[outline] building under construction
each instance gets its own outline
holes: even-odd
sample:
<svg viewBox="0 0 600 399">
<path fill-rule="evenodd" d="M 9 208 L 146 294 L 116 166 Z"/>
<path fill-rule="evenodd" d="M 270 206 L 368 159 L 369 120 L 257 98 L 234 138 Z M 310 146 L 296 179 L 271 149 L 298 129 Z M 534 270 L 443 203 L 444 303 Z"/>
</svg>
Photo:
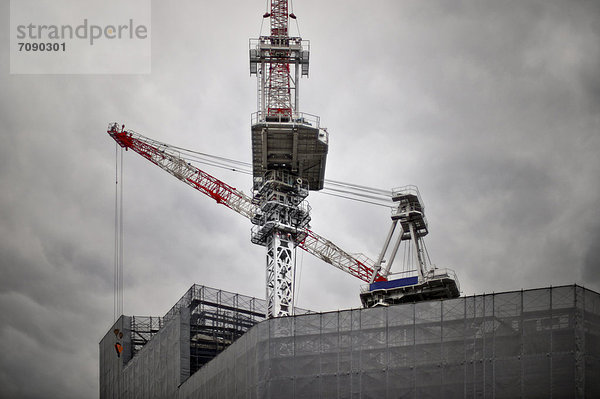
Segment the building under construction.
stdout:
<svg viewBox="0 0 600 399">
<path fill-rule="evenodd" d="M 184 296 L 163 318 L 121 317 L 100 342 L 100 398 L 474 398 L 506 398 L 525 397 L 548 398 L 598 398 L 600 392 L 600 294 L 576 285 L 535 289 L 322 313 L 314 313 L 266 319 L 266 301 L 195 285 Z M 124 349 L 119 358 L 115 348 L 118 340 Z M 115 330 L 123 332 L 121 339 Z"/>
</svg>

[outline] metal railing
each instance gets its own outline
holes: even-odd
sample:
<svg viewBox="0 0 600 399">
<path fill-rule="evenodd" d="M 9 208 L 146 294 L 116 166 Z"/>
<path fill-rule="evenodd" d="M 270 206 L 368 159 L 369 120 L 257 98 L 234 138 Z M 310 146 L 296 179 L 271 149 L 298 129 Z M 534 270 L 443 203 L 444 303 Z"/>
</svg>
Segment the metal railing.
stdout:
<svg viewBox="0 0 600 399">
<path fill-rule="evenodd" d="M 425 275 L 423 281 L 420 281 L 416 284 L 421 284 L 427 281 L 436 279 L 447 278 L 451 279 L 455 282 L 458 289 L 460 291 L 459 281 L 454 270 L 448 268 L 444 268 L 440 269 L 434 267 L 429 270 L 425 272 Z M 388 281 L 403 278 L 409 277 L 413 277 L 417 275 L 417 269 L 402 271 L 388 275 Z M 365 293 L 370 291 L 370 284 L 365 284 L 360 286 L 361 293 Z"/>
<path fill-rule="evenodd" d="M 458 280 L 455 271 L 451 269 L 447 268 L 436 268 L 434 267 L 427 271 L 424 277 L 428 280 L 443 278 L 447 278 L 451 279 L 455 282 L 458 289 L 460 291 L 459 281 Z"/>
<path fill-rule="evenodd" d="M 415 185 L 407 185 L 399 187 L 395 188 L 392 188 L 392 196 L 394 196 L 412 194 L 416 196 L 417 196 L 422 205 L 422 201 L 418 187 Z"/>
<path fill-rule="evenodd" d="M 268 115 L 261 111 L 258 111 L 251 114 L 251 125 L 254 125 L 262 123 L 288 123 L 291 125 L 302 125 L 314 128 L 320 128 L 320 117 L 315 115 L 301 112 L 296 112 L 291 115 L 282 114 L 276 115 Z"/>
</svg>

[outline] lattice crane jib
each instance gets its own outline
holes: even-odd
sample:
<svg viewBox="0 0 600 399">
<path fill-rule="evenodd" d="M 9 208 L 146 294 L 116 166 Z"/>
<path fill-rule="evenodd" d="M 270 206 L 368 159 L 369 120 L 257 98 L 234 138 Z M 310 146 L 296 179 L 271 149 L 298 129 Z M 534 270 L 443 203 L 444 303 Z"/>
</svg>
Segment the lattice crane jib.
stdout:
<svg viewBox="0 0 600 399">
<path fill-rule="evenodd" d="M 249 219 L 255 216 L 258 208 L 249 196 L 200 169 L 195 167 L 183 159 L 177 150 L 166 144 L 149 138 L 130 130 L 125 130 L 123 125 L 120 129 L 117 123 L 109 125 L 108 133 L 121 147 L 132 150 L 177 178 L 220 203 L 230 208 Z"/>
<path fill-rule="evenodd" d="M 252 221 L 255 225 L 252 230 L 252 240 L 271 248 L 267 252 L 267 270 L 273 269 L 268 281 L 274 292 L 284 292 L 283 298 L 287 298 L 293 275 L 287 272 L 293 264 L 294 245 L 341 270 L 367 282 L 373 271 L 374 262 L 366 257 L 356 257 L 346 252 L 330 241 L 320 236 L 308 228 L 309 210 L 302 196 L 308 195 L 307 184 L 286 174 L 287 179 L 283 177 L 285 172 L 270 172 L 281 176 L 272 178 L 281 182 L 274 187 L 280 191 L 266 190 L 261 193 L 267 198 L 273 198 L 273 195 L 281 195 L 295 189 L 300 195 L 287 196 L 288 208 L 282 218 L 276 219 L 271 218 L 280 214 L 269 214 L 271 205 L 278 206 L 270 201 L 265 201 L 266 215 L 250 196 L 191 164 L 184 159 L 176 148 L 165 143 L 157 141 L 125 128 L 117 123 L 110 123 L 107 132 L 121 147 L 132 150 L 159 167 L 200 192 Z M 281 233 L 275 236 L 268 234 L 261 237 L 262 225 L 274 228 L 277 222 Z M 377 273 L 376 281 L 384 281 L 384 277 Z M 281 267 L 277 270 L 271 266 L 277 262 Z M 283 305 L 290 302 L 282 301 Z"/>
</svg>

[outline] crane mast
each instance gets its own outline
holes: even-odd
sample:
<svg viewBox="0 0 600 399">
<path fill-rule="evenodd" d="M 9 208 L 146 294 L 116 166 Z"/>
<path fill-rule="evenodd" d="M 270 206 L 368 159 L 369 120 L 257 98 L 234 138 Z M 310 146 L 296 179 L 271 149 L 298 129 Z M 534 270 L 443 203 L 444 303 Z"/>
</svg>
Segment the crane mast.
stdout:
<svg viewBox="0 0 600 399">
<path fill-rule="evenodd" d="M 309 54 L 309 43 L 299 37 L 289 37 L 289 18 L 297 18 L 288 12 L 288 0 L 270 0 L 270 11 L 262 16 L 270 19 L 270 35 L 250 40 L 250 73 L 258 78 L 257 98 L 258 110 L 252 117 L 251 127 L 253 162 L 253 198 L 260 208 L 252 221 L 255 225 L 252 230 L 252 242 L 266 247 L 266 262 L 267 312 L 270 317 L 293 315 L 295 248 L 306 240 L 310 219 L 310 207 L 305 199 L 310 191 L 323 189 L 326 159 L 328 148 L 328 132 L 320 127 L 318 117 L 299 112 L 299 90 L 300 76 L 308 76 Z"/>
<path fill-rule="evenodd" d="M 288 0 L 275 0 L 271 2 L 270 22 L 271 28 L 271 34 L 269 41 L 272 47 L 269 51 L 269 55 L 272 59 L 267 68 L 264 75 L 266 81 L 264 98 L 266 101 L 267 115 L 272 116 L 284 115 L 287 116 L 292 116 L 292 108 L 290 80 L 290 70 L 289 59 L 291 52 L 289 48 L 288 23 Z"/>
</svg>

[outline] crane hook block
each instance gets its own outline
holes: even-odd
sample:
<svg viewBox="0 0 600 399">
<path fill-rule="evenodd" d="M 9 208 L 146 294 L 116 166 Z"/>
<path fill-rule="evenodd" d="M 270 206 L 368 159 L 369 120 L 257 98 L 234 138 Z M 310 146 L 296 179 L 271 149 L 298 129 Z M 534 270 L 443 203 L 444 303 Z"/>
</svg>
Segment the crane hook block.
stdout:
<svg viewBox="0 0 600 399">
<path fill-rule="evenodd" d="M 120 356 L 123 350 L 123 347 L 120 342 L 119 344 L 118 341 L 115 345 L 115 349 L 118 357 L 120 358 Z"/>
</svg>

